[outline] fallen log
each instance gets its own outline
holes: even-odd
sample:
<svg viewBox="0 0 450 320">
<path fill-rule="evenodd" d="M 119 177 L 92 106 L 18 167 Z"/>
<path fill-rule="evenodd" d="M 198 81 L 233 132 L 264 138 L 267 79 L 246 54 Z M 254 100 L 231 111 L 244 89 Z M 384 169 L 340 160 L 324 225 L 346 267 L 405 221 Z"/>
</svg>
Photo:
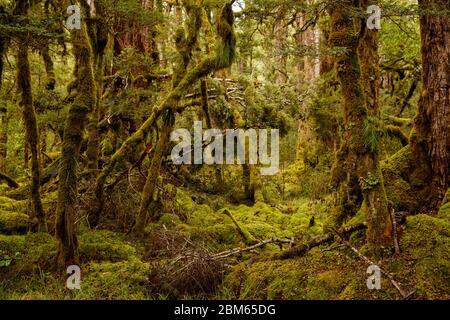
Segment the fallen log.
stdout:
<svg viewBox="0 0 450 320">
<path fill-rule="evenodd" d="M 317 237 L 306 243 L 298 245 L 296 245 L 290 249 L 282 252 L 273 256 L 271 260 L 283 260 L 290 259 L 303 256 L 310 250 L 315 247 L 332 242 L 333 242 L 335 238 L 335 234 L 332 232 L 323 236 Z M 361 223 L 356 225 L 347 227 L 340 230 L 340 234 L 347 236 L 354 232 L 361 230 L 368 228 L 367 227 L 366 223 Z"/>
<path fill-rule="evenodd" d="M 11 178 L 5 174 L 4 174 L 0 172 L 0 181 L 5 181 L 8 185 L 10 188 L 14 188 L 15 189 L 19 187 L 19 184 L 16 182 Z"/>
<path fill-rule="evenodd" d="M 257 240 L 252 236 L 248 230 L 247 230 L 237 222 L 237 221 L 233 216 L 229 210 L 225 209 L 223 212 L 223 214 L 227 215 L 232 221 L 233 223 L 236 227 L 238 232 L 241 236 L 247 245 L 253 245 L 257 243 Z"/>
</svg>

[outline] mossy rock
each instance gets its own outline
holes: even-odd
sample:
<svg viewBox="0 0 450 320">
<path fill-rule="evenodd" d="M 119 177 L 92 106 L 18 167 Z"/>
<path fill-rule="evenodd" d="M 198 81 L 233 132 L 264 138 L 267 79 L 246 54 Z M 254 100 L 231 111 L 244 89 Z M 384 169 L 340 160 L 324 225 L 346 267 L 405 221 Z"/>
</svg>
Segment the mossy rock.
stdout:
<svg viewBox="0 0 450 320">
<path fill-rule="evenodd" d="M 136 255 L 136 249 L 131 245 L 126 243 L 122 235 L 109 231 L 102 230 L 100 231 L 89 231 L 84 233 L 79 236 L 79 249 L 80 259 L 82 262 L 93 261 L 109 261 L 114 262 L 127 260 Z"/>
<path fill-rule="evenodd" d="M 7 234 L 23 234 L 27 232 L 37 221 L 30 219 L 28 215 L 22 213 L 12 212 L 0 210 L 0 233 Z"/>
</svg>

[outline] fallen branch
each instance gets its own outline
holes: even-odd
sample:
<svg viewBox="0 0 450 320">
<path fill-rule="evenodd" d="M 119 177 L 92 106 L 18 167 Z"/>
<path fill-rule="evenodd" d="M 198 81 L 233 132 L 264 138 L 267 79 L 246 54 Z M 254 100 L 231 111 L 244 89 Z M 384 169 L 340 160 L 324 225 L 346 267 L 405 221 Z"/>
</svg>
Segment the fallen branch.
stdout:
<svg viewBox="0 0 450 320">
<path fill-rule="evenodd" d="M 243 227 L 238 223 L 230 212 L 226 209 L 223 212 L 223 214 L 227 215 L 232 221 L 236 227 L 239 233 L 242 237 L 244 239 L 245 243 L 249 245 L 254 244 L 258 241 Z"/>
<path fill-rule="evenodd" d="M 252 251 L 256 249 L 264 246 L 271 243 L 283 244 L 284 243 L 292 244 L 294 240 L 288 239 L 283 239 L 273 238 L 275 239 L 271 239 L 265 240 L 251 246 L 243 248 L 236 248 L 229 250 L 225 251 L 212 255 L 212 259 L 214 260 L 223 259 L 231 256 L 234 255 Z"/>
<path fill-rule="evenodd" d="M 329 233 L 323 236 L 317 237 L 306 243 L 299 245 L 297 245 L 290 249 L 280 253 L 276 255 L 271 259 L 275 260 L 282 260 L 294 258 L 303 256 L 310 250 L 315 247 L 328 243 L 333 242 L 335 238 L 333 233 Z M 349 235 L 354 232 L 368 228 L 365 223 L 361 223 L 356 225 L 347 227 L 342 229 L 340 233 L 344 235 Z"/>
</svg>

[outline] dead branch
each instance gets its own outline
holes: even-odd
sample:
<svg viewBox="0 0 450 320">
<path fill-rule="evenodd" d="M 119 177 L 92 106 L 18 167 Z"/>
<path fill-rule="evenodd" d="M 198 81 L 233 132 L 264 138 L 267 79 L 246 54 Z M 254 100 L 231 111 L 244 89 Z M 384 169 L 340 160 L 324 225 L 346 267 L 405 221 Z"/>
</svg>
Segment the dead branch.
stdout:
<svg viewBox="0 0 450 320">
<path fill-rule="evenodd" d="M 268 239 L 260 242 L 251 246 L 243 248 L 236 248 L 229 250 L 228 250 L 212 255 L 212 259 L 216 260 L 221 259 L 222 259 L 235 255 L 247 252 L 250 252 L 258 248 L 265 246 L 266 244 L 275 243 L 280 245 L 284 243 L 293 244 L 293 240 L 291 239 L 281 239 L 276 238 L 272 239 Z"/>
<path fill-rule="evenodd" d="M 333 242 L 335 238 L 333 233 L 329 233 L 323 236 L 317 237 L 306 243 L 298 245 L 296 245 L 292 248 L 276 255 L 271 259 L 275 260 L 282 260 L 294 258 L 303 256 L 310 250 L 315 247 L 328 243 Z M 366 223 L 363 223 L 348 227 L 341 229 L 340 233 L 347 236 L 354 232 L 361 230 L 368 228 L 367 227 Z"/>
</svg>

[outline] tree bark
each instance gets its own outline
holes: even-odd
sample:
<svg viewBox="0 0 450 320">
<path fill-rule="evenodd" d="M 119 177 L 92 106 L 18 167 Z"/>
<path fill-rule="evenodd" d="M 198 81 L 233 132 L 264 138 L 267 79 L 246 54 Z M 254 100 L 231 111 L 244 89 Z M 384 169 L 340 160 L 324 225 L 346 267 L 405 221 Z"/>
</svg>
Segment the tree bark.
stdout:
<svg viewBox="0 0 450 320">
<path fill-rule="evenodd" d="M 62 150 L 62 155 L 60 163 L 56 231 L 56 235 L 58 240 L 58 248 L 57 261 L 59 269 L 70 265 L 78 263 L 78 243 L 76 235 L 76 228 L 75 221 L 77 194 L 77 161 L 79 157 L 79 152 L 88 113 L 92 110 L 95 105 L 96 93 L 94 77 L 92 67 L 92 53 L 85 24 L 82 22 L 82 29 L 72 31 L 71 38 L 72 36 L 73 51 L 76 61 L 75 75 L 77 88 L 77 94 L 74 101 L 70 107 L 65 126 Z"/>
<path fill-rule="evenodd" d="M 340 188 L 339 200 L 340 204 L 337 214 L 337 222 L 341 223 L 346 217 L 353 216 L 358 211 L 364 199 L 365 204 L 364 208 L 368 225 L 367 238 L 368 243 L 373 245 L 374 253 L 378 253 L 380 245 L 390 245 L 392 225 L 390 219 L 381 171 L 379 166 L 377 146 L 369 145 L 368 140 L 378 138 L 367 136 L 373 134 L 369 127 L 374 125 L 369 116 L 378 113 L 378 97 L 377 88 L 373 89 L 371 85 L 376 85 L 367 80 L 377 72 L 374 65 L 376 61 L 376 38 L 372 34 L 366 35 L 360 29 L 362 24 L 359 18 L 352 18 L 352 13 L 360 9 L 361 1 L 354 1 L 346 0 L 334 6 L 331 13 L 332 27 L 330 41 L 333 46 L 347 48 L 346 52 L 337 57 L 338 77 L 341 84 L 343 99 L 345 132 L 341 148 L 338 153 L 338 157 L 333 169 L 333 180 L 336 186 Z M 364 60 L 362 71 L 358 49 L 360 45 L 367 46 L 364 57 L 368 59 L 374 59 L 374 62 Z M 366 94 L 369 98 L 366 103 Z"/>
<path fill-rule="evenodd" d="M 419 169 L 426 172 L 421 178 L 432 182 L 426 205 L 434 209 L 438 208 L 449 186 L 450 146 L 450 134 L 449 130 L 450 114 L 450 19 L 447 13 L 450 6 L 450 0 L 419 0 L 419 7 L 421 12 L 420 25 L 421 32 L 422 64 L 423 70 L 422 75 L 423 89 L 419 103 L 418 115 L 415 120 L 411 143 L 413 154 L 413 171 Z"/>
<path fill-rule="evenodd" d="M 31 169 L 32 175 L 31 190 L 31 199 L 33 211 L 32 215 L 38 219 L 38 231 L 46 231 L 46 222 L 45 213 L 42 205 L 40 193 L 40 177 L 39 144 L 39 133 L 33 101 L 31 85 L 31 74 L 28 56 L 28 48 L 23 38 L 18 42 L 17 65 L 17 79 L 18 89 L 21 93 L 21 99 L 20 103 L 22 111 L 25 128 L 26 144 L 28 144 L 31 154 Z M 25 16 L 28 14 L 29 2 L 18 2 L 14 10 L 14 14 L 19 14 Z"/>
</svg>

